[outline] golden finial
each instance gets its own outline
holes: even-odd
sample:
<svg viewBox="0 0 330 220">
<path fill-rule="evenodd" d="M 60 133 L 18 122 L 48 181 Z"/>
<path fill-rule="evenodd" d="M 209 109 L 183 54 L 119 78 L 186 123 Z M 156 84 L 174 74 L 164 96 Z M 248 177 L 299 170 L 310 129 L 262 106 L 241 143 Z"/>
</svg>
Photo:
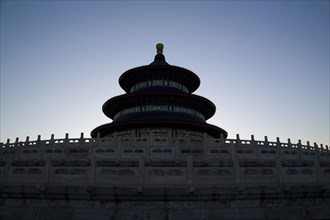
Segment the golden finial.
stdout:
<svg viewBox="0 0 330 220">
<path fill-rule="evenodd" d="M 164 45 L 162 43 L 158 43 L 156 46 L 157 52 L 158 54 L 162 54 L 163 52 Z"/>
</svg>

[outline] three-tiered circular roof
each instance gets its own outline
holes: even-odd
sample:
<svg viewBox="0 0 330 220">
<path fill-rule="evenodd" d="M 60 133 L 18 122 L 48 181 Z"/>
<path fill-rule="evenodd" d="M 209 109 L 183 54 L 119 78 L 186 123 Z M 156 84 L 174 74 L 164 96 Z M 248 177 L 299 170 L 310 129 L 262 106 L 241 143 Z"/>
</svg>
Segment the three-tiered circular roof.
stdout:
<svg viewBox="0 0 330 220">
<path fill-rule="evenodd" d="M 219 127 L 206 123 L 206 120 L 213 116 L 216 108 L 214 104 L 206 98 L 192 94 L 200 86 L 200 79 L 196 74 L 184 68 L 170 65 L 165 61 L 165 57 L 162 53 L 163 48 L 163 44 L 157 44 L 157 54 L 153 62 L 149 65 L 139 67 L 131 69 L 123 73 L 119 79 L 120 86 L 125 90 L 126 94 L 114 97 L 108 100 L 103 106 L 103 113 L 114 121 L 96 128 L 91 132 L 91 137 L 96 137 L 98 133 L 103 137 L 108 136 L 115 132 L 134 129 L 155 128 L 171 128 L 202 132 L 215 137 L 227 137 L 227 132 Z"/>
</svg>

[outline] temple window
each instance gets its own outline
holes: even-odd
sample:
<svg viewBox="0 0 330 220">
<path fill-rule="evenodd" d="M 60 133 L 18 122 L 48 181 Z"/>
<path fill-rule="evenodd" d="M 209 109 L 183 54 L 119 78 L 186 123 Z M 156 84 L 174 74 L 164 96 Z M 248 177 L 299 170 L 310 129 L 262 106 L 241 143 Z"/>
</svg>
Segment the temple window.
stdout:
<svg viewBox="0 0 330 220">
<path fill-rule="evenodd" d="M 205 120 L 205 116 L 199 112 L 193 109 L 180 106 L 160 105 L 149 105 L 145 106 L 138 106 L 130 108 L 124 109 L 121 111 L 120 111 L 114 115 L 114 119 L 116 119 L 122 116 L 134 113 L 143 112 L 154 112 L 158 111 L 167 112 L 177 112 L 195 116 L 203 120 Z"/>
<path fill-rule="evenodd" d="M 166 87 L 175 88 L 183 91 L 188 93 L 189 92 L 188 88 L 180 83 L 172 81 L 166 80 L 151 80 L 142 82 L 136 84 L 131 87 L 130 92 L 133 92 L 144 88 L 151 87 Z"/>
</svg>

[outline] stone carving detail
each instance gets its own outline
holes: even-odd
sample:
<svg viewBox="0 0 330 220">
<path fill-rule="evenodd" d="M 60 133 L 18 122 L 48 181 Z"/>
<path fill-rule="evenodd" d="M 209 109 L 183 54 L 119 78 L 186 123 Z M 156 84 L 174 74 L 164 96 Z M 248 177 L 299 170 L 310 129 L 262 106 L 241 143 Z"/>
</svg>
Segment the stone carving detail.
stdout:
<svg viewBox="0 0 330 220">
<path fill-rule="evenodd" d="M 47 161 L 41 160 L 19 160 L 15 161 L 11 164 L 14 166 L 45 166 L 46 162 Z"/>
<path fill-rule="evenodd" d="M 33 168 L 28 170 L 28 174 L 41 174 L 42 172 L 42 170 L 41 169 Z"/>
<path fill-rule="evenodd" d="M 285 174 L 288 175 L 312 175 L 314 173 L 313 170 L 309 169 L 290 169 L 286 170 Z"/>
<path fill-rule="evenodd" d="M 25 174 L 25 170 L 22 168 L 17 168 L 13 170 L 12 173 L 15 174 Z"/>
<path fill-rule="evenodd" d="M 161 169 L 151 169 L 151 171 L 150 169 L 148 173 L 149 175 L 162 176 L 182 176 L 184 174 L 183 171 L 182 171 L 178 169 L 171 169 L 167 170 Z"/>
<path fill-rule="evenodd" d="M 102 175 L 117 175 L 128 176 L 132 176 L 136 173 L 133 170 L 127 169 L 113 170 L 115 169 L 103 169 L 99 171 L 99 174 Z"/>
<path fill-rule="evenodd" d="M 257 169 L 246 169 L 244 172 L 245 175 L 258 175 L 258 173 Z"/>
<path fill-rule="evenodd" d="M 74 169 L 70 169 L 58 168 L 60 169 L 55 169 L 54 172 L 54 174 L 65 175 L 83 175 L 87 173 L 87 170 L 83 169 L 76 168 Z"/>
<path fill-rule="evenodd" d="M 69 178 L 74 175 L 79 177 L 88 174 L 90 169 L 92 174 L 87 177 L 93 182 L 94 175 L 93 169 L 97 170 L 97 174 L 106 177 L 121 176 L 125 178 L 129 176 L 137 176 L 139 170 L 146 170 L 145 174 L 155 177 L 170 177 L 183 176 L 187 170 L 192 168 L 195 175 L 204 180 L 208 177 L 223 178 L 238 173 L 242 175 L 250 175 L 246 180 L 237 178 L 240 183 L 255 178 L 269 178 L 278 183 L 292 183 L 292 178 L 311 179 L 315 182 L 329 183 L 330 169 L 330 146 L 302 145 L 300 141 L 296 144 L 278 142 L 270 142 L 266 139 L 262 141 L 256 141 L 252 138 L 249 142 L 238 139 L 217 139 L 206 137 L 201 141 L 197 142 L 188 135 L 184 138 L 161 137 L 161 140 L 166 139 L 168 143 L 164 146 L 153 145 L 156 137 L 145 135 L 144 139 L 131 137 L 126 139 L 117 136 L 104 138 L 97 137 L 93 139 L 89 138 L 69 139 L 67 135 L 66 139 L 57 139 L 29 141 L 21 142 L 17 140 L 15 143 L 0 143 L 0 164 L 2 171 L 1 177 L 3 180 L 18 181 L 23 183 L 30 181 L 25 175 L 30 175 L 37 182 L 49 177 L 47 172 L 51 171 L 53 175 L 62 175 Z M 272 178 L 276 175 L 285 175 L 285 178 Z M 192 155 L 192 166 L 187 161 Z M 195 158 L 194 155 L 201 155 L 206 157 Z M 200 180 L 192 179 L 193 184 Z M 153 158 L 162 156 L 161 160 Z M 225 157 L 220 160 L 216 157 Z M 167 156 L 172 156 L 170 161 Z M 247 156 L 244 160 L 241 156 Z M 127 154 L 123 152 L 129 150 Z M 105 155 L 103 160 L 101 155 Z M 14 175 L 12 177 L 5 175 Z"/>
<path fill-rule="evenodd" d="M 230 175 L 230 170 L 226 169 L 201 169 L 196 172 L 196 175 L 206 176 L 217 175 Z"/>
<path fill-rule="evenodd" d="M 248 160 L 250 161 L 239 161 L 240 168 L 241 167 L 275 167 L 276 164 L 275 161 L 268 160 L 262 161 L 254 161 Z"/>
<path fill-rule="evenodd" d="M 72 175 L 82 175 L 86 174 L 87 171 L 84 169 L 79 169 L 75 168 L 77 169 L 72 169 L 71 172 Z"/>
<path fill-rule="evenodd" d="M 88 149 L 84 148 L 71 148 L 69 151 L 69 153 L 87 153 L 88 151 Z"/>
<path fill-rule="evenodd" d="M 17 168 L 13 170 L 12 173 L 13 174 L 41 174 L 42 172 L 42 170 L 37 168 L 23 169 L 25 168 Z"/>
<path fill-rule="evenodd" d="M 314 166 L 314 162 L 310 160 L 282 160 L 282 166 L 285 167 L 312 167 Z"/>
<path fill-rule="evenodd" d="M 249 168 L 244 171 L 244 175 L 263 175 L 267 176 L 274 175 L 274 171 L 271 169 L 255 169 Z"/>
<path fill-rule="evenodd" d="M 262 175 L 274 175 L 274 171 L 271 169 L 262 169 L 261 172 Z"/>
<path fill-rule="evenodd" d="M 278 152 L 275 150 L 268 150 L 264 149 L 260 151 L 262 155 L 263 154 L 275 154 Z"/>
<path fill-rule="evenodd" d="M 55 169 L 54 172 L 54 174 L 69 174 L 69 170 L 65 169 Z"/>
<path fill-rule="evenodd" d="M 284 173 L 287 175 L 298 175 L 299 173 L 300 172 L 296 169 L 289 169 Z"/>
<path fill-rule="evenodd" d="M 51 149 L 47 149 L 46 148 L 45 153 L 58 153 L 56 154 L 61 153 L 62 153 L 62 150 L 60 149 L 53 149 L 55 150 Z"/>
<path fill-rule="evenodd" d="M 29 153 L 34 154 L 38 153 L 38 151 L 36 150 L 31 150 L 27 149 L 22 152 L 25 154 L 31 154 Z"/>
<path fill-rule="evenodd" d="M 55 160 L 53 161 L 52 162 L 52 166 L 90 166 L 90 160 Z"/>
</svg>

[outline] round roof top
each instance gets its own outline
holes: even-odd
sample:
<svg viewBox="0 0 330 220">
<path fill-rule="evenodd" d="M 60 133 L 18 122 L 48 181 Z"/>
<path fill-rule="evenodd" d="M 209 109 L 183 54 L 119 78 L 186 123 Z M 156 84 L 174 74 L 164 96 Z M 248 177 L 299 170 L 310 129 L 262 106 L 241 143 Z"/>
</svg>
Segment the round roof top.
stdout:
<svg viewBox="0 0 330 220">
<path fill-rule="evenodd" d="M 198 76 L 192 72 L 184 68 L 179 67 L 170 65 L 147 65 L 131 69 L 125 72 L 120 76 L 119 81 L 120 86 L 128 93 L 133 86 L 138 83 L 150 80 L 169 80 L 177 82 L 182 84 L 187 87 L 190 93 L 192 93 L 198 88 L 200 84 L 200 80 Z"/>
<path fill-rule="evenodd" d="M 194 92 L 198 88 L 200 84 L 200 80 L 198 76 L 191 71 L 184 68 L 171 65 L 167 63 L 163 54 L 163 50 L 164 46 L 161 42 L 156 45 L 157 53 L 155 56 L 154 61 L 149 65 L 142 66 L 131 69 L 125 72 L 120 76 L 119 81 L 120 86 L 128 93 L 133 86 L 138 83 L 143 82 L 150 80 L 169 80 L 177 82 L 182 84 L 187 87 L 190 93 Z"/>
</svg>

